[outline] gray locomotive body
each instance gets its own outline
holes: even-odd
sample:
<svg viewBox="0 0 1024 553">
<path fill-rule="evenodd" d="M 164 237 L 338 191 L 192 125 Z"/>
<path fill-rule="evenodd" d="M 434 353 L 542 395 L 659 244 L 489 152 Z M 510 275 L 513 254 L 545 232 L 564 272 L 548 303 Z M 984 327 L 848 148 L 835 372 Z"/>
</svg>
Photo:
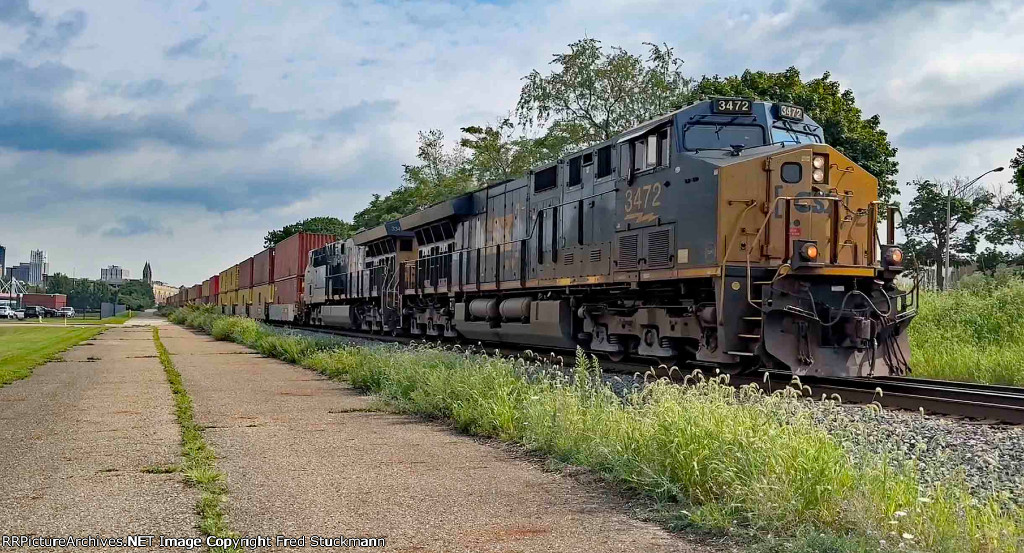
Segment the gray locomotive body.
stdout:
<svg viewBox="0 0 1024 553">
<path fill-rule="evenodd" d="M 879 216 L 876 180 L 825 143 L 820 127 L 795 107 L 746 100 L 744 105 L 721 110 L 715 101 L 697 103 L 510 181 L 496 183 L 311 252 L 302 299 L 307 323 L 397 334 L 458 337 L 470 340 L 556 348 L 582 347 L 617 359 L 630 354 L 670 363 L 686 360 L 723 366 L 773 365 L 801 373 L 856 375 L 887 374 L 903 370 L 907 355 L 905 329 L 914 312 L 912 296 L 898 291 L 891 282 L 900 269 L 901 252 L 874 232 Z"/>
</svg>

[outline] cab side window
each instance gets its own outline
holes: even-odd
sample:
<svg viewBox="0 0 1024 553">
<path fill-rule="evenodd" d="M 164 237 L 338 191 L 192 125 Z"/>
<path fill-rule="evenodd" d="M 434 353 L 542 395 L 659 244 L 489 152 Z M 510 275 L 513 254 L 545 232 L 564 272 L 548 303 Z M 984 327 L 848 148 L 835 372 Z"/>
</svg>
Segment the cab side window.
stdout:
<svg viewBox="0 0 1024 553">
<path fill-rule="evenodd" d="M 633 170 L 638 172 L 668 165 L 670 154 L 668 129 L 662 129 L 639 138 L 633 142 Z"/>
</svg>

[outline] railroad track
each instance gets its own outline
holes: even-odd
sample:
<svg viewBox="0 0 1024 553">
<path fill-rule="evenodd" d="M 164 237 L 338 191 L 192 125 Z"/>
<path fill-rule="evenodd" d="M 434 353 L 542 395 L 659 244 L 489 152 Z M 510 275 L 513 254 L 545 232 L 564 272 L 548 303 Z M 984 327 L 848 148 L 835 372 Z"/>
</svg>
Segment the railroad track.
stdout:
<svg viewBox="0 0 1024 553">
<path fill-rule="evenodd" d="M 875 402 L 883 407 L 917 411 L 923 409 L 928 413 L 1024 425 L 1024 388 L 901 377 L 852 378 L 801 376 L 800 385 L 810 386 L 813 397 L 839 395 L 844 403 L 869 404 Z M 756 384 L 768 393 L 792 385 L 792 374 L 767 370 L 768 377 L 765 381 L 765 370 L 744 375 L 732 375 L 729 382 L 736 386 Z M 288 324 L 272 323 L 276 326 L 367 341 L 376 341 L 408 344 L 422 339 L 402 336 L 393 336 Z M 632 373 L 643 373 L 651 369 L 651 364 L 640 362 L 609 362 L 605 360 L 601 363 L 607 372 Z M 498 346 L 498 350 L 505 355 L 521 354 L 524 350 Z M 568 363 L 572 361 L 573 351 L 558 351 Z"/>
</svg>

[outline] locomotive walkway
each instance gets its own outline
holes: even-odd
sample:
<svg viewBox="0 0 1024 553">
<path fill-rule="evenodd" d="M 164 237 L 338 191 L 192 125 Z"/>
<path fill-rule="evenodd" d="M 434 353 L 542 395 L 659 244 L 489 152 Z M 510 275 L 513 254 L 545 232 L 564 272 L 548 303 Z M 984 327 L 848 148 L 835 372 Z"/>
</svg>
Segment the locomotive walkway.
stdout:
<svg viewBox="0 0 1024 553">
<path fill-rule="evenodd" d="M 642 551 L 702 553 L 721 550 L 697 544 L 630 517 L 628 504 L 598 486 L 544 470 L 506 450 L 454 432 L 441 425 L 375 410 L 373 399 L 302 368 L 260 356 L 243 347 L 167 324 L 159 332 L 194 402 L 195 416 L 229 483 L 226 510 L 229 527 L 240 536 L 272 535 L 386 538 L 386 551 L 424 552 L 445 551 Z M 0 476 L 6 485 L 0 508 L 5 533 L 44 535 L 124 535 L 141 533 L 196 537 L 195 491 L 184 485 L 180 474 L 147 474 L 143 467 L 179 463 L 180 433 L 174 418 L 171 394 L 158 360 L 149 327 L 114 328 L 65 354 L 66 361 L 39 366 L 32 376 L 0 390 Z M 146 315 L 132 324 L 162 323 Z"/>
</svg>

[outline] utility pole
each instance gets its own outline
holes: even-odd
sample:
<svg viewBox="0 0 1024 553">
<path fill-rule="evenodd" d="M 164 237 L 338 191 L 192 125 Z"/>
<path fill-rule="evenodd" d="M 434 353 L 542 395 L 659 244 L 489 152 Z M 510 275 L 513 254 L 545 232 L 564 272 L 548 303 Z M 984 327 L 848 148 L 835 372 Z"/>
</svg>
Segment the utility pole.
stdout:
<svg viewBox="0 0 1024 553">
<path fill-rule="evenodd" d="M 954 187 L 950 186 L 947 190 L 947 214 L 945 240 L 945 252 L 944 261 L 942 291 L 948 290 L 948 282 L 950 275 L 950 259 L 951 229 L 951 201 Z M 966 193 L 971 186 L 990 173 L 1003 171 L 1004 167 L 1000 166 L 987 171 L 963 186 L 961 190 Z"/>
</svg>

